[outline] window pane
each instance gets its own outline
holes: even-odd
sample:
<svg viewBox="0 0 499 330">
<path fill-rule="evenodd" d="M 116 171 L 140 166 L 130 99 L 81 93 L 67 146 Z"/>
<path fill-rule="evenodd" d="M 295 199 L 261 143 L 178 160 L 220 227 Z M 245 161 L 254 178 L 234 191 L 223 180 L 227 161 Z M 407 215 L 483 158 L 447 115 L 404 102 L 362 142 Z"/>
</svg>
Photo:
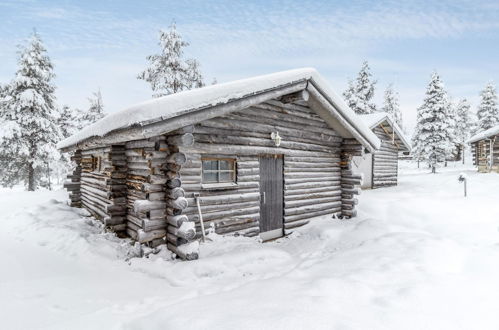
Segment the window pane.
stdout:
<svg viewBox="0 0 499 330">
<path fill-rule="evenodd" d="M 216 170 L 218 169 L 218 165 L 216 160 L 203 160 L 203 170 Z"/>
<path fill-rule="evenodd" d="M 203 182 L 216 182 L 218 181 L 218 177 L 217 172 L 203 172 Z"/>
<path fill-rule="evenodd" d="M 220 172 L 220 182 L 232 182 L 233 180 L 233 172 Z"/>
<path fill-rule="evenodd" d="M 220 160 L 220 170 L 232 170 L 232 163 L 234 163 L 226 160 L 225 160 Z"/>
</svg>

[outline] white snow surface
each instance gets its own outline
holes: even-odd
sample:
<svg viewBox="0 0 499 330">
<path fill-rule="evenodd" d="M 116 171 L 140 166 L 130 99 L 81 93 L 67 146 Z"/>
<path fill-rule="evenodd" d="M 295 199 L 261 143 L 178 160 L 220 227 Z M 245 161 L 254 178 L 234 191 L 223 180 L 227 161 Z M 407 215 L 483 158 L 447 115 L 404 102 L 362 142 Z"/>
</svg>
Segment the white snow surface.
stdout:
<svg viewBox="0 0 499 330">
<path fill-rule="evenodd" d="M 479 174 L 473 169 L 452 164 L 432 176 L 426 168 L 418 170 L 413 164 L 402 162 L 399 186 L 365 191 L 359 197 L 359 217 L 347 221 L 323 217 L 297 230 L 288 237 L 262 244 L 255 238 L 209 236 L 213 241 L 200 244 L 200 260 L 185 262 L 170 259 L 170 253 L 163 250 L 146 258 L 133 258 L 138 249 L 108 233 L 103 233 L 101 227 L 83 211 L 65 206 L 66 193 L 61 190 L 53 192 L 43 191 L 31 193 L 19 190 L 0 190 L 0 265 L 0 311 L 3 329 L 248 329 L 479 329 L 499 329 L 499 233 L 498 174 Z M 463 198 L 463 185 L 456 180 L 460 173 L 468 174 L 468 198 Z"/>
<path fill-rule="evenodd" d="M 338 111 L 345 116 L 355 129 L 376 149 L 381 145 L 379 139 L 359 120 L 357 116 L 333 90 L 314 68 L 301 68 L 231 82 L 212 85 L 201 88 L 185 91 L 150 100 L 110 114 L 93 124 L 83 129 L 79 132 L 59 142 L 56 147 L 60 149 L 72 146 L 94 136 L 103 136 L 114 130 L 165 120 L 206 107 L 224 104 L 230 101 L 303 80 L 311 80 L 339 107 Z"/>
<path fill-rule="evenodd" d="M 499 125 L 498 125 L 475 135 L 470 138 L 467 142 L 468 143 L 472 143 L 497 135 L 499 135 Z"/>
<path fill-rule="evenodd" d="M 397 123 L 393 120 L 392 116 L 385 112 L 375 112 L 375 113 L 359 115 L 365 125 L 372 129 L 373 129 L 382 122 L 387 121 L 407 149 L 409 152 L 411 149 L 411 144 L 408 137 L 406 137 L 404 133 Z"/>
</svg>

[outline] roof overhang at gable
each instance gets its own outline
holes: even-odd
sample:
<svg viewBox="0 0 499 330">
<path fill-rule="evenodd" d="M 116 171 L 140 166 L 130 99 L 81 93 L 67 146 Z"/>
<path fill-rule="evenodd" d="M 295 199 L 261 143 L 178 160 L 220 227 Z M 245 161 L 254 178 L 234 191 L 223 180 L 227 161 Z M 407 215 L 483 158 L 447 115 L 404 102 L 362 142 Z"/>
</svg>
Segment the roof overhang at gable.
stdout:
<svg viewBox="0 0 499 330">
<path fill-rule="evenodd" d="M 402 130 L 399 126 L 391 117 L 391 116 L 386 113 L 380 113 L 374 120 L 370 120 L 369 123 L 365 122 L 369 127 L 369 128 L 374 130 L 376 127 L 380 126 L 384 129 L 387 124 L 389 127 L 396 136 L 396 137 L 401 143 L 401 148 L 406 150 L 400 150 L 402 151 L 406 151 L 410 152 L 412 148 L 408 138 L 405 135 Z M 369 115 L 363 115 L 366 116 L 371 116 Z M 389 134 L 388 132 L 385 133 Z"/>
</svg>

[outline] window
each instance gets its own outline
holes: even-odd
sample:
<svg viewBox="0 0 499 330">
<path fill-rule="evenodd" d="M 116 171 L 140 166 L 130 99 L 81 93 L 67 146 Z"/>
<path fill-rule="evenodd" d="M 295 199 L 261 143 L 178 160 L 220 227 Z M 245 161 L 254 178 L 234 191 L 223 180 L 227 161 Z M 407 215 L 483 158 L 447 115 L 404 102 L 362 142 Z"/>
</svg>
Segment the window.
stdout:
<svg viewBox="0 0 499 330">
<path fill-rule="evenodd" d="M 92 171 L 96 171 L 100 172 L 101 170 L 102 163 L 101 162 L 101 157 L 99 156 L 91 156 L 92 163 L 91 168 Z"/>
<path fill-rule="evenodd" d="M 235 170 L 235 159 L 224 159 L 208 158 L 202 160 L 202 180 L 203 184 L 230 183 L 235 183 L 236 179 Z"/>
</svg>

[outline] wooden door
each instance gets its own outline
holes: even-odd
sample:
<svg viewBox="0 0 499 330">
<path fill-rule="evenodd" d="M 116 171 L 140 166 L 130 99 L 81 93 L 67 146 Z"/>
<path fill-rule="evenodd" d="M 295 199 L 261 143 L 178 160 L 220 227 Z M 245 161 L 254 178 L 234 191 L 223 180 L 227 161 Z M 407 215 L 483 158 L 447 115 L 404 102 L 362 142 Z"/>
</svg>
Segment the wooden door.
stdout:
<svg viewBox="0 0 499 330">
<path fill-rule="evenodd" d="M 263 240 L 267 240 L 283 236 L 283 159 L 282 155 L 261 155 L 259 160 L 260 174 L 260 235 Z"/>
</svg>

